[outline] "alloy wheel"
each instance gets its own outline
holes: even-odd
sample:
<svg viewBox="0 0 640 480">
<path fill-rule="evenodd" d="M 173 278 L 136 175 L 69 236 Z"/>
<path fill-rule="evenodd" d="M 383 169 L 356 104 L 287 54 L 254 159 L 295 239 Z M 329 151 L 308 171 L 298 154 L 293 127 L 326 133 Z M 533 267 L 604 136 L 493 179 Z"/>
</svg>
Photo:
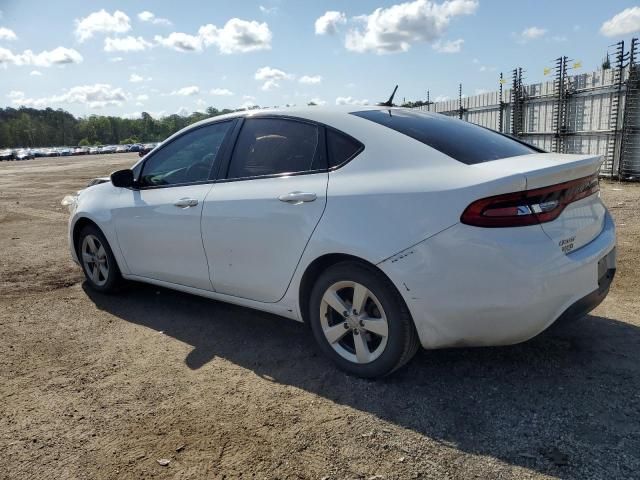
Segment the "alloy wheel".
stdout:
<svg viewBox="0 0 640 480">
<path fill-rule="evenodd" d="M 382 354 L 387 344 L 389 329 L 387 318 L 380 302 L 371 291 L 361 284 L 353 281 L 342 281 L 332 284 L 325 292 L 320 303 L 320 321 L 323 333 L 330 346 L 342 357 L 353 363 L 364 364 L 372 362 Z"/>
<path fill-rule="evenodd" d="M 97 237 L 91 234 L 87 234 L 83 239 L 81 247 L 81 255 L 85 271 L 95 285 L 100 287 L 105 285 L 109 277 L 109 265 L 105 248 Z"/>
</svg>

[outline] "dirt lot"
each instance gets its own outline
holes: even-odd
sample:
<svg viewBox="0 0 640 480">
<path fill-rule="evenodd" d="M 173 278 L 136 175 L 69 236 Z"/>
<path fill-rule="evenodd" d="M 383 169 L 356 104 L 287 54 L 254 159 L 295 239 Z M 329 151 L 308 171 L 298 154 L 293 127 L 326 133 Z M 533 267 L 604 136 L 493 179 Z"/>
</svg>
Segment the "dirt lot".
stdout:
<svg viewBox="0 0 640 480">
<path fill-rule="evenodd" d="M 615 217 L 619 234 L 619 269 L 610 296 L 592 315 L 577 323 L 554 328 L 530 342 L 512 347 L 421 352 L 406 368 L 385 381 L 371 382 L 344 376 L 317 354 L 305 326 L 266 314 L 148 286 L 132 285 L 119 297 L 107 297 L 84 290 L 80 269 L 71 262 L 66 245 L 66 210 L 59 205 L 62 196 L 83 187 L 88 179 L 134 163 L 135 155 L 122 155 L 0 162 L 0 479 L 189 478 L 407 478 L 462 479 L 554 478 L 597 479 L 640 478 L 640 214 L 640 185 L 604 183 L 603 196 Z M 170 459 L 169 466 L 160 466 L 157 459 Z"/>
</svg>

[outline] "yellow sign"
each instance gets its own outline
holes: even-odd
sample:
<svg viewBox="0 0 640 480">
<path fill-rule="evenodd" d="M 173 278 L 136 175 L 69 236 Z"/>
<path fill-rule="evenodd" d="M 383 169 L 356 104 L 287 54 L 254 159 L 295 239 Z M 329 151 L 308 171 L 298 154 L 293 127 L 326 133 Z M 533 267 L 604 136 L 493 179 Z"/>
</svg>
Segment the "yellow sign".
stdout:
<svg viewBox="0 0 640 480">
<path fill-rule="evenodd" d="M 578 69 L 582 67 L 582 62 L 580 61 L 578 61 L 574 63 L 573 66 L 574 69 Z"/>
<path fill-rule="evenodd" d="M 551 68 L 544 68 L 543 73 L 545 76 L 549 74 L 551 72 Z"/>
<path fill-rule="evenodd" d="M 506 80 L 504 79 L 500 79 L 499 82 L 501 84 L 505 84 L 506 82 Z"/>
</svg>

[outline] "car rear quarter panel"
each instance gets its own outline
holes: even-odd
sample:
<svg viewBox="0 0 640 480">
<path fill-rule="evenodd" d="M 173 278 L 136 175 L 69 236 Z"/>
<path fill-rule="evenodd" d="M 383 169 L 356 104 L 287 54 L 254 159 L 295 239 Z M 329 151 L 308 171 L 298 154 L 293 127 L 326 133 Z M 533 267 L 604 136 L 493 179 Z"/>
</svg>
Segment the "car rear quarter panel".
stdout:
<svg viewBox="0 0 640 480">
<path fill-rule="evenodd" d="M 359 118 L 368 125 L 354 128 L 351 123 L 342 129 L 363 142 L 366 148 L 355 159 L 329 174 L 326 210 L 301 258 L 289 288 L 283 301 L 296 306 L 300 281 L 306 269 L 315 259 L 328 254 L 345 254 L 357 257 L 373 264 L 378 264 L 393 255 L 434 235 L 457 223 L 463 210 L 474 200 L 487 196 L 525 189 L 525 177 L 520 174 L 503 176 L 492 171 L 488 173 L 478 168 L 460 163 L 406 136 Z"/>
</svg>

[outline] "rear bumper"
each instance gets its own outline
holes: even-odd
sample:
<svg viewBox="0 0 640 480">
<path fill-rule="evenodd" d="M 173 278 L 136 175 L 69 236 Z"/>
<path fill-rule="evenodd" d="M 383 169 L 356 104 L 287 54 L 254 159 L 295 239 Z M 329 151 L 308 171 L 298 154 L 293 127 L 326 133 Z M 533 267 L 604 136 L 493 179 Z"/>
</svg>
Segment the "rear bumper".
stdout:
<svg viewBox="0 0 640 480">
<path fill-rule="evenodd" d="M 609 268 L 599 280 L 599 288 L 578 300 L 564 311 L 556 321 L 555 323 L 565 323 L 582 318 L 598 306 L 608 295 L 609 289 L 615 275 L 616 268 Z M 608 255 L 615 254 L 614 250 Z"/>
<path fill-rule="evenodd" d="M 403 297 L 410 311 L 423 347 L 430 348 L 507 345 L 525 341 L 539 334 L 560 317 L 564 320 L 585 314 L 599 304 L 607 294 L 615 269 L 615 225 L 607 211 L 603 229 L 589 244 L 567 254 L 537 226 L 508 229 L 484 229 L 457 224 L 433 237 L 386 260 L 378 265 L 394 283 Z M 612 278 L 602 277 L 602 261 L 606 257 L 605 270 Z"/>
</svg>

